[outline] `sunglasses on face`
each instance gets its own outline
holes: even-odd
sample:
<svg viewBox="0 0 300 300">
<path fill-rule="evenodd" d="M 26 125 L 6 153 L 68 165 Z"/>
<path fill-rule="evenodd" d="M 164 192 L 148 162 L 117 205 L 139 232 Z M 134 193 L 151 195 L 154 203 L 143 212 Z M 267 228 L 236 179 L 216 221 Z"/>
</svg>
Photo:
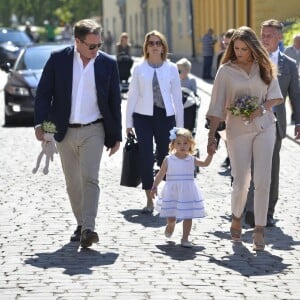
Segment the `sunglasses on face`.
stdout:
<svg viewBox="0 0 300 300">
<path fill-rule="evenodd" d="M 103 43 L 93 44 L 89 44 L 87 43 L 83 40 L 80 41 L 87 46 L 89 50 L 94 50 L 96 48 L 100 48 L 102 44 Z"/>
<path fill-rule="evenodd" d="M 148 45 L 151 47 L 153 47 L 155 45 L 159 47 L 160 46 L 162 46 L 162 42 L 160 41 L 148 41 Z"/>
</svg>

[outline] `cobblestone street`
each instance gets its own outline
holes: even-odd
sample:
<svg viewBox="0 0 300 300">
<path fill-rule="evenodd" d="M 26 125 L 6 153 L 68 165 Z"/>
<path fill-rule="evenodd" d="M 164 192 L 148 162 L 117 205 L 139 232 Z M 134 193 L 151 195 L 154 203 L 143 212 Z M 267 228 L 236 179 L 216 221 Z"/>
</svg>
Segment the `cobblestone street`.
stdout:
<svg viewBox="0 0 300 300">
<path fill-rule="evenodd" d="M 194 220 L 191 237 L 195 247 L 191 249 L 180 248 L 182 224 L 178 222 L 172 241 L 167 241 L 163 235 L 165 223 L 155 212 L 152 216 L 140 214 L 145 202 L 144 192 L 139 188 L 128 188 L 119 186 L 122 156 L 122 150 L 110 158 L 104 152 L 100 173 L 101 193 L 96 228 L 101 241 L 88 250 L 82 250 L 77 243 L 68 242 L 76 225 L 66 193 L 64 180 L 58 155 L 50 165 L 49 175 L 44 175 L 40 169 L 35 175 L 32 171 L 41 145 L 35 140 L 33 127 L 3 127 L 3 88 L 5 76 L 0 70 L 0 142 L 1 148 L 0 167 L 0 299 L 6 300 L 17 299 L 74 299 L 78 300 L 105 299 L 155 300 L 164 299 L 176 300 L 223 299 L 300 299 L 300 189 L 299 185 L 300 171 L 300 146 L 291 137 L 284 139 L 281 152 L 280 195 L 275 215 L 278 226 L 266 229 L 266 251 L 259 253 L 252 252 L 252 230 L 245 227 L 242 243 L 232 243 L 229 235 L 230 217 L 230 174 L 220 167 L 227 153 L 223 142 L 209 167 L 201 169 L 197 181 L 205 198 L 207 217 L 200 220 Z M 204 123 L 212 84 L 197 78 L 201 99 L 196 140 L 201 156 L 205 156 L 207 132 Z M 126 104 L 125 99 L 122 104 L 124 112 Z M 289 130 L 291 136 L 292 126 Z"/>
</svg>

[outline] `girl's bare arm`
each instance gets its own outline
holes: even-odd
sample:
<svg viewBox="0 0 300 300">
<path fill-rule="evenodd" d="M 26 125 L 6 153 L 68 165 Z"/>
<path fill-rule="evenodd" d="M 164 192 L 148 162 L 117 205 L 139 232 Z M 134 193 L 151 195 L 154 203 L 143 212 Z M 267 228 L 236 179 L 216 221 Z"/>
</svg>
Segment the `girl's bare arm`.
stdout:
<svg viewBox="0 0 300 300">
<path fill-rule="evenodd" d="M 203 161 L 199 160 L 201 159 L 195 158 L 195 165 L 201 167 L 208 167 L 206 166 L 210 165 L 211 161 L 212 161 L 213 155 L 207 155 L 206 159 Z"/>
</svg>

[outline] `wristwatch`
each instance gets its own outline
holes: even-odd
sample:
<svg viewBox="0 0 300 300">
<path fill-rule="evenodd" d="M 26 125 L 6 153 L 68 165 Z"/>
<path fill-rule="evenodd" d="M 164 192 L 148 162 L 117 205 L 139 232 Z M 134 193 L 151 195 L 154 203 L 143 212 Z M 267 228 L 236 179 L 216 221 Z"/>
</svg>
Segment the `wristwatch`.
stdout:
<svg viewBox="0 0 300 300">
<path fill-rule="evenodd" d="M 260 106 L 262 110 L 262 115 L 266 113 L 266 109 L 263 104 Z"/>
</svg>

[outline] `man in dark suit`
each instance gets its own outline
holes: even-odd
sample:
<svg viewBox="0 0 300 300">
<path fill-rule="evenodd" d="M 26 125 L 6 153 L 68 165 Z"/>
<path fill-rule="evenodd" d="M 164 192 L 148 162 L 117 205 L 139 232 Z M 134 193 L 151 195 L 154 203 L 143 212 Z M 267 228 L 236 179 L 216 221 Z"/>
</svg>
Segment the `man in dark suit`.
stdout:
<svg viewBox="0 0 300 300">
<path fill-rule="evenodd" d="M 38 140 L 42 141 L 44 132 L 42 126 L 43 121 L 47 120 L 54 123 L 57 131 L 55 135 L 56 145 L 60 156 L 67 187 L 68 194 L 73 212 L 77 221 L 77 227 L 70 241 L 80 241 L 82 247 L 89 247 L 99 240 L 98 234 L 94 231 L 100 191 L 98 183 L 98 176 L 102 152 L 105 145 L 111 156 L 119 149 L 122 138 L 121 127 L 121 98 L 119 86 L 119 76 L 116 61 L 100 50 L 101 42 L 101 26 L 91 19 L 84 19 L 76 23 L 74 27 L 75 44 L 51 55 L 44 68 L 37 90 L 35 105 L 35 133 Z"/>
<path fill-rule="evenodd" d="M 283 25 L 277 20 L 272 19 L 263 22 L 261 26 L 261 37 L 263 45 L 265 46 L 270 55 L 270 58 L 275 65 L 277 65 L 278 71 L 278 79 L 282 94 L 285 100 L 288 94 L 294 109 L 295 117 L 295 138 L 300 140 L 300 90 L 298 82 L 298 72 L 296 62 L 284 54 L 279 49 L 279 44 L 282 39 L 282 35 Z M 269 203 L 267 219 L 267 226 L 275 226 L 275 221 L 273 217 L 276 203 L 278 199 L 280 162 L 280 151 L 283 137 L 286 137 L 286 128 L 287 124 L 286 119 L 286 115 L 285 102 L 274 107 L 274 113 L 277 119 L 276 129 L 276 139 L 273 153 L 271 182 L 269 199 Z M 251 185 L 249 190 L 246 209 L 245 220 L 246 223 L 253 227 L 255 222 L 253 214 L 253 186 Z"/>
</svg>

